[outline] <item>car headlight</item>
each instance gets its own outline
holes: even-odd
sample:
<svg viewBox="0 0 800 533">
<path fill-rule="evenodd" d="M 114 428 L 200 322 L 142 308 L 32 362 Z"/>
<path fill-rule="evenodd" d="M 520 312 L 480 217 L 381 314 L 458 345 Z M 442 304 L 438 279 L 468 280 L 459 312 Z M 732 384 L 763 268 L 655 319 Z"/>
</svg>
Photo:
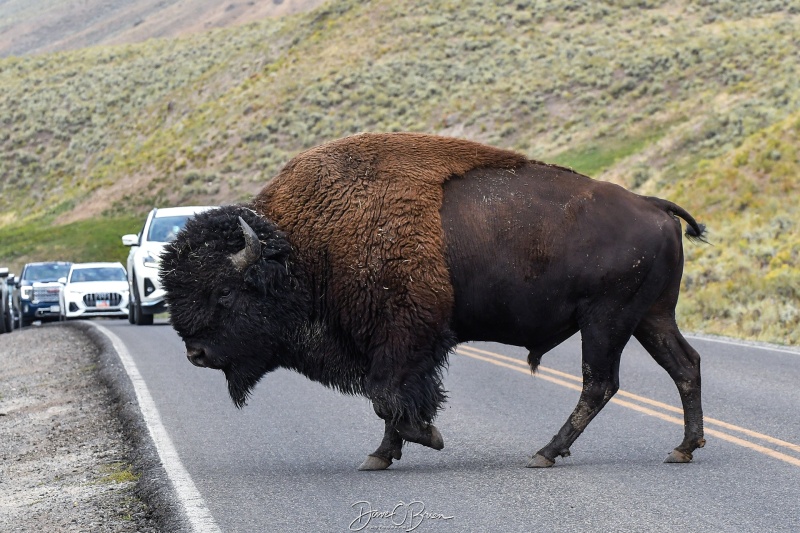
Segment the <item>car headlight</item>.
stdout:
<svg viewBox="0 0 800 533">
<path fill-rule="evenodd" d="M 158 268 L 158 259 L 151 254 L 147 252 L 142 258 L 142 263 L 144 267 L 154 268 Z"/>
<path fill-rule="evenodd" d="M 20 294 L 22 299 L 30 299 L 32 291 L 32 286 L 22 286 L 20 290 Z"/>
</svg>

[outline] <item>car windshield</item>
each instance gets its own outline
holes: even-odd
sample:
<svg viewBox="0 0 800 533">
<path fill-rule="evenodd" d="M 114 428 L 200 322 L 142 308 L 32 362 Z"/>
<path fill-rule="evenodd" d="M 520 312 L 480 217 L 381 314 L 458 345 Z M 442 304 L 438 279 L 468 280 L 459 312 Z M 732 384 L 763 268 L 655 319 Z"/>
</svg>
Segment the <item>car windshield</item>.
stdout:
<svg viewBox="0 0 800 533">
<path fill-rule="evenodd" d="M 117 267 L 95 267 L 91 268 L 73 269 L 70 281 L 71 283 L 80 282 L 113 281 L 126 281 L 126 275 L 124 269 Z"/>
<path fill-rule="evenodd" d="M 175 238 L 177 234 L 184 226 L 191 215 L 181 215 L 179 216 L 169 216 L 153 218 L 148 233 L 148 240 L 158 242 L 171 242 Z"/>
<path fill-rule="evenodd" d="M 41 282 L 56 281 L 60 278 L 66 276 L 71 265 L 67 263 L 52 263 L 50 264 L 29 265 L 25 270 L 23 279 L 29 281 L 36 281 Z"/>
</svg>

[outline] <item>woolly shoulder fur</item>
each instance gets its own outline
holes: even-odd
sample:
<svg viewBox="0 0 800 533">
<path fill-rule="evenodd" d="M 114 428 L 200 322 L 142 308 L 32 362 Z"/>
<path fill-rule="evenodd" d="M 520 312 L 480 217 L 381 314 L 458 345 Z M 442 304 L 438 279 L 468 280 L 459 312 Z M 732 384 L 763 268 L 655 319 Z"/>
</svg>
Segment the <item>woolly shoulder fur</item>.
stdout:
<svg viewBox="0 0 800 533">
<path fill-rule="evenodd" d="M 449 320 L 453 304 L 453 292 L 445 259 L 440 209 L 443 197 L 443 184 L 447 179 L 480 167 L 517 168 L 529 162 L 524 155 L 462 139 L 411 133 L 364 133 L 343 138 L 312 148 L 296 156 L 256 197 L 252 206 L 284 231 L 304 266 L 321 286 L 315 288 L 340 316 L 334 317 L 363 349 L 375 348 L 374 344 L 413 342 L 415 328 L 440 333 Z M 380 330 L 380 323 L 391 323 L 397 334 Z"/>
</svg>

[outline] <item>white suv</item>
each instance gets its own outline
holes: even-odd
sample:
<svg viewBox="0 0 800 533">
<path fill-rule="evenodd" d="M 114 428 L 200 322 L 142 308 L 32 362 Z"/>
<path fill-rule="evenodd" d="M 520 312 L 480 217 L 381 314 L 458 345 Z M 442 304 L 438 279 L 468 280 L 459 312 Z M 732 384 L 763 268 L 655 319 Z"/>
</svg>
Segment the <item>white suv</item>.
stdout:
<svg viewBox="0 0 800 533">
<path fill-rule="evenodd" d="M 92 263 L 73 263 L 67 276 L 59 279 L 64 286 L 59 295 L 60 320 L 98 316 L 123 318 L 128 316 L 128 304 L 129 288 L 127 282 L 126 272 L 122 264 L 118 262 L 96 262 Z"/>
<path fill-rule="evenodd" d="M 153 323 L 154 315 L 167 310 L 164 294 L 159 281 L 159 269 L 160 255 L 165 245 L 174 239 L 176 235 L 184 226 L 187 220 L 197 213 L 213 208 L 215 206 L 188 206 L 190 207 L 155 208 L 149 213 L 142 230 L 138 235 L 134 234 L 125 235 L 121 238 L 123 245 L 131 247 L 127 261 L 127 272 L 130 300 L 128 317 L 130 324 L 149 325 Z"/>
</svg>

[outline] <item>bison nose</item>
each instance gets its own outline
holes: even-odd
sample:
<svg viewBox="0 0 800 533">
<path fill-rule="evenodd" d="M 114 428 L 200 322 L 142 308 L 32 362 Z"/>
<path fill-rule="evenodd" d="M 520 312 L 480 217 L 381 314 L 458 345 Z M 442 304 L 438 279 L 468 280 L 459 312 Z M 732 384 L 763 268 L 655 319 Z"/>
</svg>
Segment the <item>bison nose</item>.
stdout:
<svg viewBox="0 0 800 533">
<path fill-rule="evenodd" d="M 192 364 L 199 367 L 207 367 L 208 365 L 206 357 L 206 352 L 202 347 L 196 346 L 191 346 L 187 344 L 186 348 L 187 352 L 187 357 Z"/>
</svg>

